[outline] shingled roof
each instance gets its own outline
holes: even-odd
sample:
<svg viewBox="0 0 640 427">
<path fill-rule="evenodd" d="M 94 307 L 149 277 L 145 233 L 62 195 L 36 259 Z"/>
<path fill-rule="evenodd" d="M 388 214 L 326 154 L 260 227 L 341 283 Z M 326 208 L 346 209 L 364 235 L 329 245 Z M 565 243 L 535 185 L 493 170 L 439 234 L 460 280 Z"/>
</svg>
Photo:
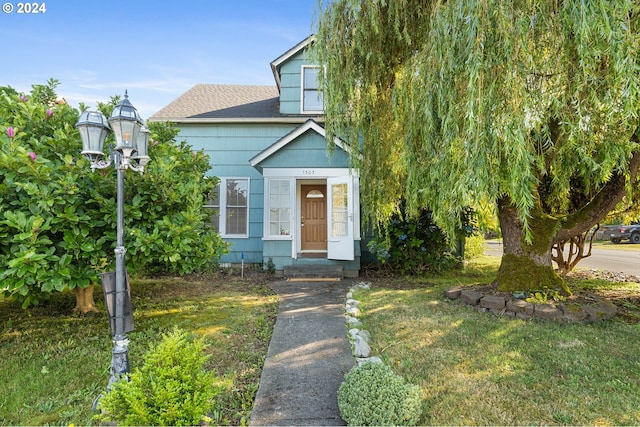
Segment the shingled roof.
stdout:
<svg viewBox="0 0 640 427">
<path fill-rule="evenodd" d="M 165 107 L 150 117 L 150 121 L 171 121 L 175 122 L 196 120 L 200 119 L 225 120 L 271 119 L 285 117 L 279 111 L 279 94 L 276 86 L 240 85 L 199 84 L 189 90 Z"/>
</svg>

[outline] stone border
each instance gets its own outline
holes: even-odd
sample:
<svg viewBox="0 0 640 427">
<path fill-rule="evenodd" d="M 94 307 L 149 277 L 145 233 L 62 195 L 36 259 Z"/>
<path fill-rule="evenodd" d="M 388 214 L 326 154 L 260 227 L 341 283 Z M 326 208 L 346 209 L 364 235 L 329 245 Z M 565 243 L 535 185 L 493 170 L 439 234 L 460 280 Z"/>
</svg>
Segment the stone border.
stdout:
<svg viewBox="0 0 640 427">
<path fill-rule="evenodd" d="M 362 322 L 358 319 L 361 315 L 359 307 L 359 301 L 353 299 L 353 293 L 358 289 L 370 289 L 370 284 L 365 282 L 361 282 L 351 287 L 346 296 L 345 315 L 345 320 L 347 327 L 353 355 L 356 360 L 358 366 L 368 362 L 377 363 L 382 363 L 382 359 L 376 356 L 371 356 L 371 349 L 369 345 L 371 338 L 370 332 L 366 330 L 362 329 Z"/>
<path fill-rule="evenodd" d="M 455 286 L 444 290 L 444 297 L 450 300 L 460 300 L 464 306 L 471 307 L 481 312 L 523 320 L 536 319 L 586 323 L 609 319 L 615 316 L 617 312 L 617 306 L 604 299 L 590 303 L 575 303 L 569 302 L 541 304 L 528 302 L 522 298 L 516 298 L 513 294 L 497 292 L 490 286 L 479 286 L 475 287 L 463 286 Z"/>
</svg>

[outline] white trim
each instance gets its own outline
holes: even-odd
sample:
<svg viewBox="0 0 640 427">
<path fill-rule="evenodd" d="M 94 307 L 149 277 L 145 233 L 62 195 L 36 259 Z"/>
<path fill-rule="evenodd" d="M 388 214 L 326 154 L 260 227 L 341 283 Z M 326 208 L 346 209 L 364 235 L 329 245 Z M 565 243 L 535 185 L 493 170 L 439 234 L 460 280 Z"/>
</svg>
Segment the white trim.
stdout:
<svg viewBox="0 0 640 427">
<path fill-rule="evenodd" d="M 315 121 L 309 118 L 304 124 L 298 127 L 249 160 L 250 165 L 254 167 L 277 152 L 309 130 L 313 130 L 324 138 L 326 138 L 325 129 Z M 348 149 L 339 138 L 335 138 L 333 143 L 344 151 L 348 153 Z"/>
<path fill-rule="evenodd" d="M 265 168 L 262 173 L 264 178 L 291 178 L 312 180 L 315 179 L 325 179 L 329 177 L 342 176 L 346 175 L 359 176 L 357 169 L 343 168 L 320 168 Z"/>
<path fill-rule="evenodd" d="M 239 238 L 249 238 L 250 212 L 251 179 L 250 177 L 238 177 L 232 176 L 226 177 L 219 177 L 220 191 L 219 198 L 220 206 L 218 210 L 219 218 L 219 233 L 221 237 L 226 239 Z M 246 207 L 247 211 L 246 226 L 247 234 L 227 234 L 226 231 L 227 203 L 227 180 L 243 180 L 247 182 L 247 203 Z"/>
<path fill-rule="evenodd" d="M 304 102 L 305 86 L 305 69 L 316 69 L 320 70 L 322 68 L 317 65 L 305 64 L 301 66 L 300 79 L 300 114 L 324 114 L 324 94 L 323 97 L 323 108 L 320 110 L 306 110 Z M 314 91 L 323 92 L 319 85 Z M 318 75 L 317 79 L 318 81 L 318 85 L 320 84 Z"/>
<path fill-rule="evenodd" d="M 339 177 L 332 177 L 327 179 L 327 195 L 328 199 L 327 208 L 327 258 L 337 260 L 347 260 L 351 261 L 355 260 L 354 245 L 355 238 L 354 231 L 356 227 L 356 219 L 354 215 L 355 202 L 353 198 L 354 176 L 341 176 Z M 347 202 L 344 223 L 345 227 L 344 234 L 334 235 L 332 233 L 334 226 L 334 206 L 333 187 L 337 185 L 346 185 L 346 198 Z M 343 223 L 343 219 L 341 215 L 339 223 Z"/>
<path fill-rule="evenodd" d="M 279 67 L 285 62 L 302 50 L 315 41 L 315 35 L 311 35 L 305 39 L 271 62 L 271 67 L 279 92 L 281 87 L 281 82 L 279 72 Z"/>
<path fill-rule="evenodd" d="M 360 212 L 361 208 L 360 203 L 360 182 L 359 175 L 355 174 L 352 174 L 352 179 L 353 183 L 352 187 L 353 193 L 352 195 L 353 199 L 353 206 L 354 228 L 354 241 L 361 241 L 361 216 Z"/>
<path fill-rule="evenodd" d="M 159 122 L 170 121 L 177 124 L 192 124 L 237 123 L 245 124 L 264 123 L 278 124 L 282 123 L 287 124 L 292 124 L 303 123 L 310 119 L 307 117 L 298 117 L 256 118 L 195 118 L 173 117 L 163 117 L 159 116 L 147 119 L 150 122 Z M 319 122 L 324 122 L 324 117 L 318 116 L 313 119 Z"/>
<path fill-rule="evenodd" d="M 276 241 L 289 241 L 294 239 L 295 231 L 294 225 L 295 223 L 295 195 L 296 191 L 294 178 L 289 177 L 265 177 L 264 182 L 264 200 L 263 209 L 264 213 L 263 218 L 263 240 Z M 289 182 L 289 210 L 290 216 L 289 220 L 290 224 L 290 235 L 270 235 L 270 194 L 271 186 L 270 184 L 272 180 L 280 180 Z"/>
</svg>

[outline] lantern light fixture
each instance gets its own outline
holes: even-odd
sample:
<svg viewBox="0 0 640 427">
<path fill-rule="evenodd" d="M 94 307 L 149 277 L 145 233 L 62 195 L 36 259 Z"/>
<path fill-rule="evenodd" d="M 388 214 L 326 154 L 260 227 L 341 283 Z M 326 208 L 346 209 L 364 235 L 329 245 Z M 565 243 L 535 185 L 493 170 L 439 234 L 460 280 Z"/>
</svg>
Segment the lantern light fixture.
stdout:
<svg viewBox="0 0 640 427">
<path fill-rule="evenodd" d="M 92 166 L 101 162 L 104 155 L 104 143 L 110 131 L 106 117 L 101 112 L 85 111 L 81 114 L 76 126 L 80 133 L 83 144 L 83 149 L 81 153 L 90 160 Z"/>
<path fill-rule="evenodd" d="M 129 169 L 143 173 L 146 165 L 150 160 L 148 153 L 148 141 L 150 132 L 129 100 L 125 90 L 125 96 L 114 108 L 108 120 L 100 111 L 83 111 L 76 125 L 82 139 L 83 148 L 81 153 L 91 161 L 91 170 L 104 169 L 113 163 L 117 171 L 117 222 L 115 256 L 115 291 L 109 292 L 111 304 L 106 304 L 112 329 L 113 348 L 112 353 L 111 374 L 107 388 L 108 392 L 113 384 L 129 372 L 128 347 L 129 341 L 126 334 L 133 330 L 133 320 L 131 316 L 131 302 L 127 284 L 128 283 L 125 265 L 124 228 L 124 171 Z M 104 142 L 112 129 L 115 139 L 115 146 L 111 145 L 108 161 L 104 160 Z M 103 274 L 103 286 L 106 290 L 106 283 L 113 273 Z"/>
</svg>

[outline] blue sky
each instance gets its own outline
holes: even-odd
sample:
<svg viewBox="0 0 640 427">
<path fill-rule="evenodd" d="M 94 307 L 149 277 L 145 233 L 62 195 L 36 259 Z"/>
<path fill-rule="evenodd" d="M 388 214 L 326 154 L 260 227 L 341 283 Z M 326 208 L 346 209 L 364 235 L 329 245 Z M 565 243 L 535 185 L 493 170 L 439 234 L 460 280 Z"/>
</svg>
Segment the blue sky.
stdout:
<svg viewBox="0 0 640 427">
<path fill-rule="evenodd" d="M 112 95 L 122 95 L 128 90 L 130 100 L 145 119 L 198 83 L 275 85 L 269 63 L 312 33 L 317 0 L 105 0 L 98 1 L 78 0 L 45 0 L 46 12 L 37 14 L 17 14 L 18 0 L 0 0 L 3 10 L 13 8 L 12 13 L 0 12 L 0 39 L 3 45 L 0 66 L 0 86 L 11 86 L 20 91 L 29 92 L 32 84 L 44 84 L 50 77 L 59 80 L 58 94 L 76 108 L 81 101 L 93 108 L 97 101 L 107 101 Z"/>
</svg>

